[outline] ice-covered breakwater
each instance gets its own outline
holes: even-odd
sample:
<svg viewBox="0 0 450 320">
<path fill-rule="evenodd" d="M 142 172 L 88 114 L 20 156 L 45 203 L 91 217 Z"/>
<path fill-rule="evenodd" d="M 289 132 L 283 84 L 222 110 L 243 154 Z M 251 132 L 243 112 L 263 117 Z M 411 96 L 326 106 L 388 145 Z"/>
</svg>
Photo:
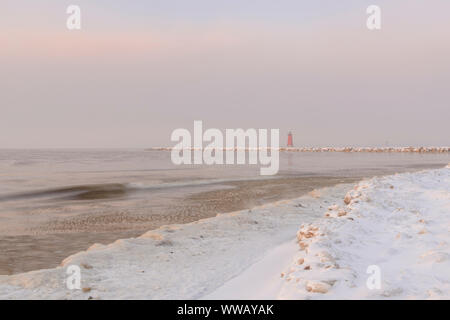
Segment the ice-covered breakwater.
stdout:
<svg viewBox="0 0 450 320">
<path fill-rule="evenodd" d="M 298 148 L 292 147 L 282 147 L 275 149 L 284 152 L 362 152 L 381 153 L 385 152 L 400 153 L 446 153 L 450 152 L 450 147 L 302 147 Z M 170 151 L 174 148 L 170 147 L 152 147 L 147 150 L 166 151 Z M 223 148 L 223 151 L 236 151 L 242 149 L 236 148 Z M 245 148 L 246 152 L 247 151 L 261 150 L 258 148 Z M 196 150 L 199 148 L 187 148 L 187 150 Z M 266 150 L 271 150 L 270 146 L 269 148 Z"/>
</svg>

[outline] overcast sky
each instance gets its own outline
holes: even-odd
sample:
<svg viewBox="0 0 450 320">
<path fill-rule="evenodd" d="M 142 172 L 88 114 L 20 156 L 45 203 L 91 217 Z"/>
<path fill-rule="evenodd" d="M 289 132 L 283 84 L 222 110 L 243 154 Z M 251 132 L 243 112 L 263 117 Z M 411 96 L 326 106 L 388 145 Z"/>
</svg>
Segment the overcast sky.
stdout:
<svg viewBox="0 0 450 320">
<path fill-rule="evenodd" d="M 296 146 L 450 145 L 450 0 L 340 0 L 271 0 L 177 0 L 143 1 L 93 0 L 47 1 L 1 0 L 0 8 L 0 148 L 107 147 L 142 147 L 170 145 L 170 132 L 179 127 L 192 129 L 194 120 L 203 120 L 204 128 L 280 128 L 281 145 L 285 145 L 287 131 L 293 131 Z M 82 15 L 82 31 L 69 31 L 66 27 L 66 7 L 71 4 L 80 5 Z M 372 3 L 382 8 L 382 30 L 372 32 L 366 28 L 366 9 Z"/>
</svg>

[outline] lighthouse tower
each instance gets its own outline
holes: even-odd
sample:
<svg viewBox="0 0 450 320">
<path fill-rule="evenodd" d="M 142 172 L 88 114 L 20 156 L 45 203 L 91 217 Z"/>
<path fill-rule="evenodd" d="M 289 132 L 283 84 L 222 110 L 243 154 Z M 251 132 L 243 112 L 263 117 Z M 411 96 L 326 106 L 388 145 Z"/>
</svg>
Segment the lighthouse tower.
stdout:
<svg viewBox="0 0 450 320">
<path fill-rule="evenodd" d="M 293 136 L 291 132 L 288 133 L 288 138 L 287 147 L 293 147 Z"/>
</svg>

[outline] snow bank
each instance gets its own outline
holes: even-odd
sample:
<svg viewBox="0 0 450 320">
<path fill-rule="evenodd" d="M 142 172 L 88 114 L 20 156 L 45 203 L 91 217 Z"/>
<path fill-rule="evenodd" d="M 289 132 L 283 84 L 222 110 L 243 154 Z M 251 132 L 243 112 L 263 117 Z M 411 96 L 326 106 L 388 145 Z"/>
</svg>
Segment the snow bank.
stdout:
<svg viewBox="0 0 450 320">
<path fill-rule="evenodd" d="M 373 179 L 361 182 L 340 201 L 329 207 L 324 214 L 325 218 L 311 224 L 303 224 L 297 234 L 297 251 L 290 265 L 281 271 L 280 279 L 283 283 L 280 290 L 272 293 L 272 298 L 287 299 L 450 299 L 450 167 L 442 169 L 403 174 Z M 374 286 L 374 270 L 379 271 L 381 288 Z"/>
</svg>

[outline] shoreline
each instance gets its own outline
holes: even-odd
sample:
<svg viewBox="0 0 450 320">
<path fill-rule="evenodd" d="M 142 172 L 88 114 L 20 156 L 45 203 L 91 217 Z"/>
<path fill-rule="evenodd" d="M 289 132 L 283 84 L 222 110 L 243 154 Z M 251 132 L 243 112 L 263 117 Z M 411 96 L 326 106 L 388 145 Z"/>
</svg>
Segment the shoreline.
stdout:
<svg viewBox="0 0 450 320">
<path fill-rule="evenodd" d="M 32 233 L 0 237 L 0 250 L 4 253 L 0 258 L 0 275 L 8 275 L 48 268 L 55 267 L 68 256 L 87 249 L 94 243 L 109 244 L 117 240 L 138 237 L 147 232 L 168 225 L 186 224 L 217 216 L 219 214 L 251 209 L 256 206 L 269 204 L 278 201 L 296 198 L 318 188 L 333 186 L 340 183 L 350 183 L 360 179 L 351 177 L 307 176 L 305 177 L 284 177 L 265 179 L 236 181 L 220 184 L 223 187 L 188 193 L 168 206 L 164 215 L 155 215 L 149 214 L 145 216 L 131 214 L 122 218 L 126 221 L 118 220 L 115 214 L 110 214 L 97 219 L 92 223 L 87 223 L 96 217 L 88 216 L 76 216 L 65 221 L 61 219 L 51 222 L 51 228 L 44 226 L 34 230 Z"/>
<path fill-rule="evenodd" d="M 391 174 L 400 170 L 396 168 L 391 170 L 384 169 L 379 172 L 361 172 L 352 176 L 316 176 L 282 177 L 265 179 L 234 181 L 222 184 L 222 188 L 197 192 L 193 192 L 182 197 L 169 208 L 164 215 L 150 215 L 144 216 L 131 214 L 118 220 L 116 215 L 101 216 L 101 220 L 90 216 L 75 217 L 65 221 L 55 221 L 50 229 L 42 229 L 44 233 L 38 233 L 36 229 L 30 234 L 0 237 L 0 249 L 4 253 L 0 258 L 0 275 L 11 275 L 48 268 L 56 267 L 67 257 L 87 249 L 94 243 L 106 245 L 120 239 L 135 238 L 149 231 L 154 230 L 166 225 L 186 224 L 217 216 L 219 214 L 251 209 L 258 206 L 267 205 L 279 201 L 295 199 L 313 190 L 345 183 L 354 183 L 362 179 Z M 425 165 L 417 168 L 405 168 L 399 171 L 415 172 L 422 169 L 440 167 L 435 165 Z M 73 228 L 81 225 L 82 229 L 67 229 L 66 226 Z M 95 223 L 91 223 L 92 219 L 96 219 Z M 179 208 L 177 203 L 183 203 Z M 104 225 L 109 229 L 102 229 Z M 122 219 L 126 219 L 124 224 Z"/>
<path fill-rule="evenodd" d="M 55 286 L 59 288 L 56 293 L 51 293 L 49 289 L 38 291 L 46 297 L 60 299 L 62 294 L 74 299 L 97 298 L 101 299 L 130 298 L 146 299 L 199 298 L 213 292 L 222 285 L 243 272 L 263 257 L 269 250 L 293 238 L 301 223 L 310 223 L 323 216 L 323 212 L 328 205 L 337 201 L 342 201 L 344 195 L 354 184 L 344 184 L 318 190 L 316 194 L 307 195 L 291 200 L 285 200 L 258 207 L 253 210 L 228 213 L 186 224 L 164 226 L 148 232 L 137 238 L 118 240 L 106 246 L 95 244 L 88 250 L 69 257 L 56 269 L 42 270 L 11 276 L 0 276 L 0 296 L 5 296 L 5 284 L 7 288 L 18 285 L 17 290 L 23 293 L 20 287 L 32 280 L 35 290 L 50 281 L 50 287 Z M 71 264 L 88 265 L 82 273 L 88 273 L 87 283 L 97 278 L 91 285 L 92 294 L 87 295 L 82 292 L 67 291 L 58 281 L 64 281 L 64 268 Z M 112 273 L 113 269 L 119 279 L 129 276 L 136 277 L 136 283 L 132 281 L 130 291 L 135 289 L 133 285 L 145 286 L 145 293 L 135 292 L 126 296 L 115 296 L 105 288 L 112 279 L 101 277 L 102 272 Z M 193 279 L 200 277 L 195 285 L 187 283 L 190 291 L 180 290 L 178 278 L 188 276 Z M 242 257 L 242 250 L 248 253 L 243 260 L 229 264 L 239 251 Z M 174 261 L 181 261 L 191 269 L 186 270 Z M 227 266 L 226 270 L 214 270 L 218 265 Z M 209 237 L 217 247 L 211 252 L 213 244 L 208 242 Z M 113 265 L 107 263 L 113 256 L 116 261 Z M 262 229 L 267 233 L 264 237 L 260 237 Z M 141 254 L 141 245 L 148 248 Z M 131 257 L 124 260 L 122 253 Z M 234 238 L 231 234 L 238 234 L 238 239 Z M 217 281 L 211 284 L 211 276 Z M 217 271 L 225 273 L 218 277 Z M 244 228 L 245 233 L 239 232 L 240 228 Z M 165 284 L 165 288 L 155 283 Z M 197 257 L 193 261 L 191 254 Z M 309 212 L 303 216 L 301 212 Z M 133 257 L 141 257 L 136 261 Z M 243 245 L 235 244 L 242 241 Z"/>
<path fill-rule="evenodd" d="M 204 292 L 210 292 L 218 286 L 217 281 L 222 283 L 238 274 L 258 260 L 268 248 L 282 243 L 295 234 L 299 221 L 311 221 L 320 215 L 330 196 L 339 199 L 352 184 L 341 184 L 333 187 L 326 187 L 293 200 L 283 200 L 260 206 L 254 209 L 220 214 L 212 217 L 185 224 L 175 224 L 163 226 L 155 230 L 151 230 L 136 238 L 120 239 L 107 245 L 95 244 L 89 248 L 68 257 L 56 268 L 38 270 L 7 276 L 0 276 L 0 299 L 31 298 L 36 294 L 45 299 L 117 299 L 179 299 L 187 297 L 194 299 L 200 298 Z M 65 286 L 66 268 L 71 265 L 81 266 L 83 288 L 89 288 L 89 294 L 83 290 L 68 290 Z M 129 286 L 124 296 L 119 297 L 104 287 L 111 285 L 124 288 L 120 279 L 127 279 Z M 238 261 L 235 258 L 241 255 L 243 250 L 248 253 Z M 116 275 L 111 279 L 111 271 Z M 191 278 L 195 283 L 189 284 Z M 339 196 L 335 195 L 337 189 Z"/>
</svg>

